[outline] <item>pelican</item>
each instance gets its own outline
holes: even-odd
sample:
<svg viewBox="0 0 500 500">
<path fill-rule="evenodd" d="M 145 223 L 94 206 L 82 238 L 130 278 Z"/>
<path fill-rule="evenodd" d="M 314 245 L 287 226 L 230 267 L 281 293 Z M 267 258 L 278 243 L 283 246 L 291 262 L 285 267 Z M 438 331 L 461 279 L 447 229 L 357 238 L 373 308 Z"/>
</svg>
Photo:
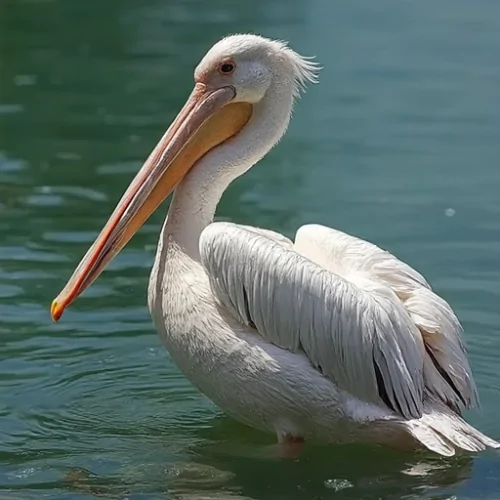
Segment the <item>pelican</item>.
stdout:
<svg viewBox="0 0 500 500">
<path fill-rule="evenodd" d="M 158 143 L 122 197 L 106 225 L 52 305 L 51 314 L 57 322 L 64 310 L 88 287 L 170 193 L 174 194 L 162 229 L 148 287 L 148 305 L 155 326 L 166 349 L 185 376 L 203 393 L 238 421 L 277 436 L 278 447 L 297 445 L 311 439 L 332 443 L 364 442 L 411 450 L 426 449 L 445 456 L 500 447 L 499 443 L 479 432 L 461 417 L 463 411 L 478 405 L 478 395 L 463 342 L 461 324 L 446 301 L 437 295 L 419 273 L 376 245 L 322 225 L 306 225 L 299 228 L 293 241 L 273 231 L 226 222 L 212 222 L 218 201 L 229 184 L 252 167 L 280 140 L 287 128 L 295 101 L 308 83 L 317 81 L 317 64 L 293 51 L 286 43 L 254 35 L 232 35 L 215 44 L 196 67 L 194 88 L 184 107 Z"/>
</svg>

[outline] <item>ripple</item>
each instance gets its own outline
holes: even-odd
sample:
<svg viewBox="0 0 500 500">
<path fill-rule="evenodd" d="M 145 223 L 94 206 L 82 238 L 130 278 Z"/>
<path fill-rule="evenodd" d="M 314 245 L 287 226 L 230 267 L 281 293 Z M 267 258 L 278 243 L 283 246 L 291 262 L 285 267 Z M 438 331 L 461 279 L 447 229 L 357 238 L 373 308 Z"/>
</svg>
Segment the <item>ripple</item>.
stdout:
<svg viewBox="0 0 500 500">
<path fill-rule="evenodd" d="M 132 161 L 130 162 L 121 162 L 119 163 L 102 165 L 97 168 L 97 173 L 103 175 L 126 174 L 133 174 L 137 173 L 141 166 L 142 162 L 138 161 Z"/>
<path fill-rule="evenodd" d="M 235 474 L 229 471 L 221 470 L 215 467 L 207 465 L 195 463 L 186 463 L 181 466 L 170 469 L 168 473 L 171 478 L 169 482 L 170 486 L 175 489 L 202 490 L 218 488 L 223 486 L 235 477 Z"/>
<path fill-rule="evenodd" d="M 38 251 L 20 246 L 12 246 L 4 245 L 0 247 L 0 261 L 21 261 L 44 262 L 71 262 L 70 258 L 64 255 Z"/>
<path fill-rule="evenodd" d="M 59 232 L 50 231 L 42 233 L 42 239 L 46 241 L 52 242 L 63 243 L 90 243 L 94 241 L 97 235 L 97 232 L 85 231 L 71 231 Z"/>
<path fill-rule="evenodd" d="M 107 195 L 102 192 L 95 189 L 85 188 L 77 186 L 40 186 L 35 189 L 35 192 L 45 195 L 68 195 L 72 197 L 76 197 L 92 201 L 98 201 L 100 202 L 105 201 L 108 199 Z"/>
<path fill-rule="evenodd" d="M 45 194 L 47 195 L 31 195 L 23 198 L 24 203 L 28 205 L 44 207 L 57 206 L 64 204 L 64 198 L 61 196 L 50 194 L 51 195 Z"/>
<path fill-rule="evenodd" d="M 77 153 L 73 152 L 71 152 L 61 151 L 56 154 L 56 158 L 61 160 L 68 161 L 74 161 L 81 160 L 82 156 Z"/>
<path fill-rule="evenodd" d="M 17 158 L 11 158 L 7 156 L 0 152 L 0 171 L 5 173 L 10 172 L 16 172 L 20 171 L 24 169 L 28 166 L 28 163 L 24 160 Z"/>
<path fill-rule="evenodd" d="M 30 477 L 36 474 L 37 473 L 37 469 L 33 467 L 28 468 L 24 469 L 19 469 L 7 475 L 16 479 L 20 478 L 21 479 L 25 479 Z"/>
<path fill-rule="evenodd" d="M 23 294 L 24 290 L 20 287 L 15 285 L 12 285 L 0 284 L 0 298 L 10 298 L 18 296 Z"/>
<path fill-rule="evenodd" d="M 42 281 L 43 280 L 52 278 L 52 274 L 48 272 L 39 269 L 33 270 L 28 270 L 25 269 L 16 271 L 12 270 L 2 270 L 1 276 L 3 280 L 9 280 L 18 281 L 25 280 L 29 281 L 34 280 Z"/>
<path fill-rule="evenodd" d="M 108 269 L 114 271 L 122 271 L 131 269 L 135 268 L 144 269 L 151 269 L 153 264 L 154 256 L 141 250 L 130 249 L 122 256 L 126 255 L 126 258 L 117 258 L 108 265 Z"/>
<path fill-rule="evenodd" d="M 109 285 L 105 285 L 98 283 L 94 283 L 90 288 L 85 291 L 85 299 L 102 298 L 113 296 L 119 294 L 119 292 Z"/>
<path fill-rule="evenodd" d="M 141 136 L 140 136 L 136 134 L 132 134 L 128 136 L 128 138 L 129 142 L 133 144 L 140 142 L 142 140 Z"/>
<path fill-rule="evenodd" d="M 329 479 L 324 482 L 326 488 L 335 491 L 335 492 L 340 491 L 347 488 L 352 488 L 354 485 L 349 481 L 345 479 Z"/>
<path fill-rule="evenodd" d="M 24 110 L 24 106 L 20 104 L 4 104 L 0 103 L 0 115 L 4 115 L 22 113 Z"/>
<path fill-rule="evenodd" d="M 13 81 L 14 85 L 19 86 L 30 86 L 35 85 L 37 81 L 37 77 L 36 75 L 28 74 L 19 74 L 14 76 Z"/>
</svg>

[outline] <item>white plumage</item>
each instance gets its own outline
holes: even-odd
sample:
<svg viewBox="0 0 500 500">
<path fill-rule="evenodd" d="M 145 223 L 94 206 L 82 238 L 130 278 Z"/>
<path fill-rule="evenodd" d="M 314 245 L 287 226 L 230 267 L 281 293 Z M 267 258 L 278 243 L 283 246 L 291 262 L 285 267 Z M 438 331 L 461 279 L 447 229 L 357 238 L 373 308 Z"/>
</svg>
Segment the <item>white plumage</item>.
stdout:
<svg viewBox="0 0 500 500">
<path fill-rule="evenodd" d="M 208 226 L 201 235 L 200 244 L 201 261 L 209 277 L 213 293 L 242 323 L 253 326 L 267 340 L 278 346 L 293 352 L 304 351 L 314 366 L 339 387 L 362 400 L 385 405 L 406 418 L 419 418 L 422 414 L 424 389 L 455 409 L 473 406 L 476 402 L 476 392 L 465 352 L 460 341 L 460 326 L 450 307 L 431 291 L 421 276 L 402 262 L 371 244 L 317 224 L 299 228 L 293 249 L 235 224 L 219 223 Z M 432 318 L 432 327 L 426 329 L 425 318 Z M 452 356 L 443 359 L 443 353 L 450 351 Z"/>
<path fill-rule="evenodd" d="M 173 186 L 176 190 L 162 231 L 149 286 L 149 308 L 162 340 L 180 369 L 203 392 L 235 418 L 251 426 L 276 434 L 280 443 L 312 438 L 333 443 L 362 441 L 407 448 L 425 447 L 442 455 L 500 447 L 498 443 L 464 422 L 461 411 L 478 405 L 478 397 L 461 335 L 463 329 L 449 305 L 438 296 L 418 272 L 373 244 L 319 224 L 300 227 L 293 242 L 272 231 L 228 223 L 212 223 L 217 204 L 228 184 L 261 159 L 284 135 L 295 100 L 306 83 L 316 79 L 317 67 L 282 43 L 253 35 L 236 35 L 223 39 L 208 52 L 195 71 L 195 91 L 125 194 L 112 217 L 53 306 L 54 318 L 91 283 L 149 214 L 148 202 L 155 208 Z M 221 131 L 232 120 L 241 120 L 235 130 Z M 225 120 L 214 118 L 226 110 Z"/>
</svg>

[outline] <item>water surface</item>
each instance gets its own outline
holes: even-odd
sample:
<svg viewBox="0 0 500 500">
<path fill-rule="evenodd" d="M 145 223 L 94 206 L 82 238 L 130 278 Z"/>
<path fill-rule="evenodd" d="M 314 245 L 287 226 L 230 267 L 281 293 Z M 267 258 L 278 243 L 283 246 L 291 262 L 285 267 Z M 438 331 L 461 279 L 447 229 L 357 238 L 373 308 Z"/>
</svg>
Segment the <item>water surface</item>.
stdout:
<svg viewBox="0 0 500 500">
<path fill-rule="evenodd" d="M 265 454 L 273 440 L 226 417 L 187 382 L 161 347 L 146 309 L 146 286 L 165 207 L 160 209 L 89 291 L 67 311 L 61 324 L 51 323 L 48 307 L 101 227 L 127 185 L 192 88 L 192 70 L 209 46 L 224 34 L 247 30 L 286 39 L 303 54 L 316 54 L 324 67 L 320 84 L 312 88 L 299 105 L 287 137 L 265 160 L 231 186 L 220 205 L 218 217 L 275 229 L 291 236 L 299 225 L 315 220 L 372 240 L 415 266 L 453 306 L 463 323 L 483 406 L 481 412 L 468 415 L 469 421 L 491 436 L 500 438 L 499 358 L 500 248 L 500 92 L 500 4 L 495 0 L 394 1 L 257 0 L 247 3 L 222 0 L 108 0 L 99 2 L 68 0 L 2 0 L 0 36 L 0 497 L 7 499 L 212 499 L 378 499 L 421 498 L 498 499 L 500 495 L 500 456 L 491 452 L 471 458 L 444 460 L 355 446 L 333 447 L 310 445 L 298 461 L 278 461 Z"/>
</svg>

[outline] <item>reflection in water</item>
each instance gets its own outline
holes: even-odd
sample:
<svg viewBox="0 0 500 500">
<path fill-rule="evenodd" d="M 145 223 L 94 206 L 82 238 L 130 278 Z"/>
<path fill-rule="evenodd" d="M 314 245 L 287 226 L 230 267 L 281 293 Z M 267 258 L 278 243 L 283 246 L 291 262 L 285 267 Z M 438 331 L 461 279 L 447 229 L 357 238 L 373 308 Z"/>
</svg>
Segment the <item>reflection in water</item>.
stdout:
<svg viewBox="0 0 500 500">
<path fill-rule="evenodd" d="M 200 463 L 217 465 L 218 469 L 231 472 L 236 479 L 228 484 L 239 486 L 241 494 L 260 499 L 313 498 L 333 498 L 394 499 L 399 498 L 416 499 L 435 490 L 442 490 L 459 484 L 471 476 L 473 459 L 468 456 L 449 458 L 436 457 L 428 453 L 414 454 L 400 453 L 377 447 L 357 445 L 345 445 L 336 447 L 308 444 L 303 454 L 296 460 L 283 460 L 276 457 L 273 439 L 256 432 L 241 432 L 241 426 L 227 417 L 222 417 L 213 421 L 212 426 L 203 431 L 195 431 L 205 438 L 201 446 L 192 450 Z"/>
<path fill-rule="evenodd" d="M 437 490 L 444 491 L 467 479 L 471 475 L 473 459 L 465 456 L 448 459 L 436 459 L 431 457 L 392 454 L 379 449 L 347 446 L 329 449 L 310 446 L 301 458 L 292 461 L 258 457 L 258 448 L 247 443 L 231 441 L 226 443 L 227 449 L 219 444 L 192 451 L 193 461 L 163 469 L 125 468 L 120 471 L 120 476 L 98 477 L 88 471 L 80 469 L 70 470 L 62 480 L 72 491 L 90 493 L 97 496 L 116 497 L 137 493 L 153 493 L 164 492 L 166 498 L 207 500 L 211 498 L 277 500 L 291 498 L 380 499 L 418 499 Z M 246 453 L 254 455 L 250 458 L 243 458 Z"/>
<path fill-rule="evenodd" d="M 273 440 L 225 418 L 182 377 L 160 345 L 145 306 L 148 275 L 164 211 L 160 209 L 106 273 L 56 327 L 50 321 L 48 306 L 110 213 L 129 181 L 184 101 L 191 88 L 193 67 L 212 43 L 226 33 L 252 31 L 291 40 L 300 53 L 315 55 L 324 66 L 320 85 L 313 88 L 299 107 L 286 138 L 262 163 L 232 185 L 221 202 L 217 217 L 273 228 L 290 236 L 298 225 L 315 220 L 367 237 L 392 250 L 424 272 L 455 307 L 463 320 L 484 408 L 470 420 L 489 435 L 500 437 L 498 418 L 499 288 L 498 251 L 499 239 L 498 172 L 500 112 L 498 94 L 499 2 L 436 2 L 353 2 L 265 0 L 237 3 L 226 0 L 109 0 L 98 2 L 71 0 L 3 0 L 1 7 L 0 133 L 0 486 L 2 499 L 60 498 L 239 499 L 416 498 L 499 498 L 498 455 L 449 460 L 403 455 L 377 449 L 309 446 L 297 462 L 272 459 Z"/>
</svg>

